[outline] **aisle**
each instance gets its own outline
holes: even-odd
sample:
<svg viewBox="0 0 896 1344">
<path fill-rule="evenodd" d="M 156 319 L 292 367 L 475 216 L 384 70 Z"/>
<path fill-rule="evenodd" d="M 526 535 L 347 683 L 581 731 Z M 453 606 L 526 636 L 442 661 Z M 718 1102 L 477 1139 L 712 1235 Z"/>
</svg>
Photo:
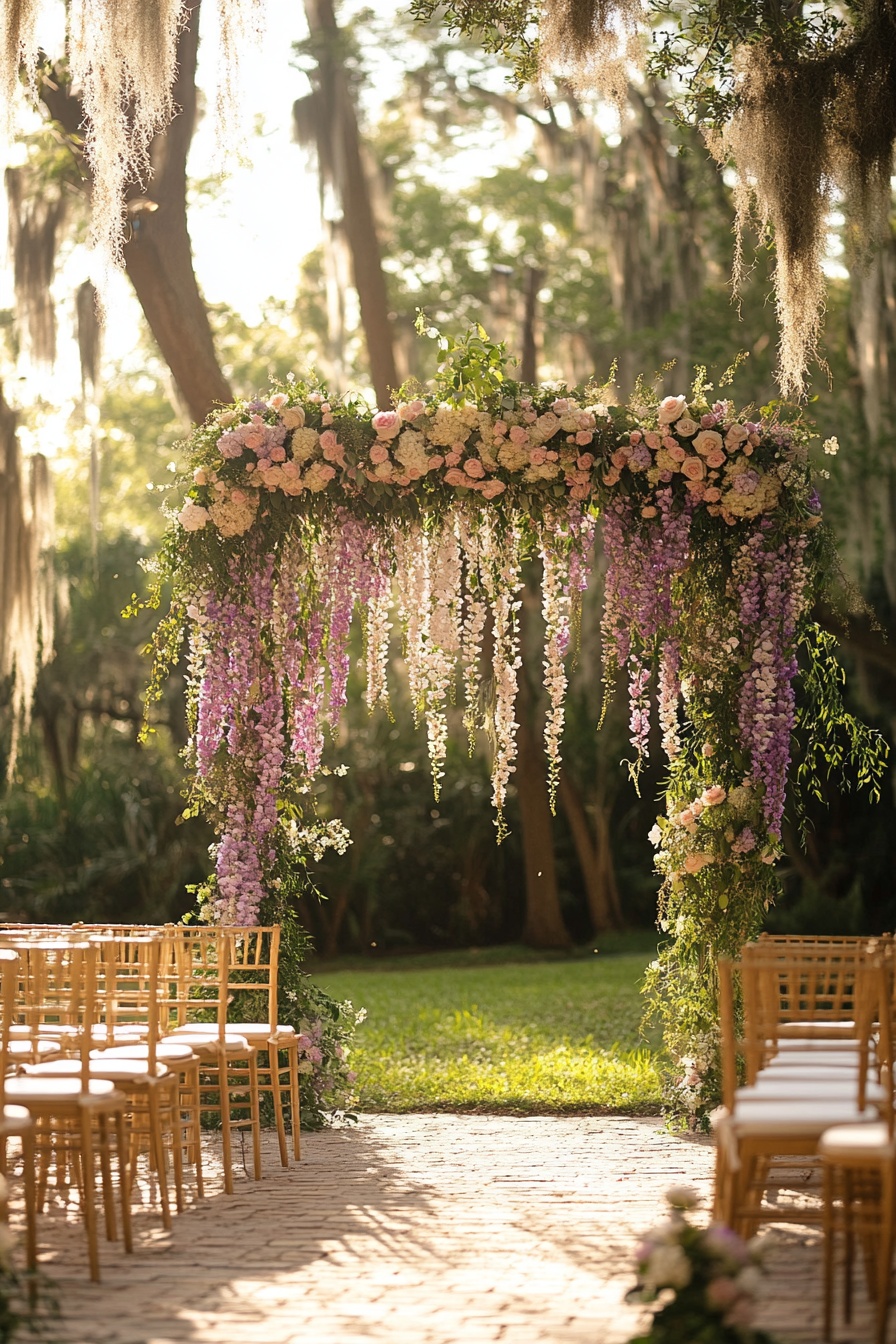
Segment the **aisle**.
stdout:
<svg viewBox="0 0 896 1344">
<path fill-rule="evenodd" d="M 663 1215 L 663 1192 L 672 1184 L 688 1183 L 707 1193 L 713 1154 L 706 1141 L 672 1137 L 656 1119 L 424 1115 L 363 1117 L 359 1127 L 306 1136 L 304 1164 L 281 1175 L 269 1144 L 262 1185 L 243 1179 L 232 1199 L 216 1194 L 176 1221 L 171 1240 L 159 1231 L 157 1219 L 141 1216 L 138 1252 L 126 1260 L 116 1247 L 104 1250 L 102 1285 L 90 1286 L 80 1266 L 82 1237 L 73 1230 L 65 1238 L 64 1257 L 51 1266 L 68 1309 L 59 1344 L 353 1344 L 362 1341 L 416 1344 L 621 1344 L 637 1332 L 640 1311 L 623 1303 L 631 1278 L 631 1255 L 641 1235 Z M 818 1339 L 819 1286 L 817 1253 L 800 1245 L 778 1250 L 766 1323 L 800 1342 Z"/>
</svg>

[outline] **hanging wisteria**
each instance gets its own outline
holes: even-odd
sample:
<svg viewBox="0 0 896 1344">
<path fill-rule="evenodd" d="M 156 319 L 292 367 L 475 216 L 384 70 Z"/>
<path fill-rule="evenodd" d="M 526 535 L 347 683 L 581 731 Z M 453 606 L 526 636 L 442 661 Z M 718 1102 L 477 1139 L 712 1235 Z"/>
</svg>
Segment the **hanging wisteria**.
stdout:
<svg viewBox="0 0 896 1344">
<path fill-rule="evenodd" d="M 349 842 L 341 823 L 321 820 L 311 811 L 309 782 L 321 771 L 325 741 L 347 699 L 350 625 L 357 612 L 364 621 L 367 706 L 387 707 L 390 638 L 399 629 L 414 715 L 425 726 L 436 794 L 443 776 L 451 705 L 459 703 L 471 742 L 485 729 L 493 747 L 492 782 L 499 839 L 516 758 L 516 701 L 521 658 L 519 615 L 525 562 L 541 562 L 545 737 L 550 794 L 557 788 L 567 680 L 566 662 L 590 565 L 596 518 L 601 512 L 607 564 L 603 624 L 605 675 L 627 678 L 635 780 L 652 742 L 651 704 L 668 767 L 667 805 L 652 834 L 663 884 L 660 921 L 673 936 L 651 972 L 657 1000 L 668 1003 L 675 984 L 691 1010 L 666 1016 L 672 1055 L 694 1059 L 694 1040 L 714 1017 L 707 957 L 754 934 L 773 895 L 794 730 L 800 647 L 810 662 L 830 658 L 829 644 L 816 638 L 810 612 L 831 554 L 813 484 L 806 427 L 738 414 L 727 400 L 709 404 L 699 384 L 691 397 L 648 398 L 640 389 L 636 406 L 608 406 L 605 388 L 530 388 L 506 380 L 501 353 L 479 330 L 460 343 L 442 340 L 446 356 L 432 390 L 375 412 L 353 397 L 331 402 L 323 388 L 292 381 L 268 396 L 221 410 L 195 431 L 191 444 L 192 481 L 160 556 L 159 583 L 171 582 L 171 607 L 157 634 L 155 692 L 188 634 L 192 801 L 216 825 L 215 872 L 206 889 L 207 916 L 229 923 L 253 921 L 263 897 L 303 855 Z M 829 697 L 807 716 L 815 743 L 848 725 L 860 779 L 875 787 L 885 750 L 877 736 L 849 721 L 828 677 L 809 676 Z"/>
</svg>

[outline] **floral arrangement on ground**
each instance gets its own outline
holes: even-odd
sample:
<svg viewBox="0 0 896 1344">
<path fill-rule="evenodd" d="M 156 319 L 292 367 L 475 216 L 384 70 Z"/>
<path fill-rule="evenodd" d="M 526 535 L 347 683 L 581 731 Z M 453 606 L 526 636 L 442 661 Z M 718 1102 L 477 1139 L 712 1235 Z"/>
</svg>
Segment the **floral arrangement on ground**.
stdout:
<svg viewBox="0 0 896 1344">
<path fill-rule="evenodd" d="M 701 1344 L 776 1344 L 772 1336 L 754 1326 L 764 1258 L 771 1238 L 747 1242 L 725 1225 L 716 1224 L 704 1229 L 694 1226 L 686 1215 L 700 1204 L 699 1197 L 688 1187 L 673 1187 L 665 1195 L 671 1211 L 668 1221 L 648 1234 L 637 1253 L 638 1286 L 628 1294 L 628 1300 L 657 1305 L 648 1330 L 630 1344 Z"/>
<path fill-rule="evenodd" d="M 876 790 L 887 750 L 879 737 L 845 713 L 834 643 L 812 620 L 815 601 L 837 565 L 810 465 L 811 427 L 773 406 L 740 413 L 699 375 L 690 395 L 664 397 L 640 384 L 627 404 L 613 404 L 610 386 L 527 386 L 508 379 L 506 353 L 479 328 L 458 341 L 439 336 L 443 362 L 431 387 L 405 387 L 391 408 L 374 410 L 352 395 L 336 401 L 322 387 L 298 380 L 214 414 L 192 434 L 187 497 L 172 520 L 158 561 L 156 599 L 169 584 L 170 606 L 158 627 L 148 709 L 187 638 L 191 792 L 186 815 L 203 811 L 216 826 L 215 871 L 204 890 L 207 918 L 252 924 L 265 897 L 300 892 L 307 862 L 351 842 L 342 824 L 313 810 L 309 783 L 320 771 L 326 731 L 334 729 L 347 696 L 349 630 L 356 612 L 364 622 L 367 706 L 388 709 L 389 635 L 399 625 L 413 704 L 426 728 L 436 795 L 445 762 L 449 706 L 459 699 L 471 747 L 482 729 L 493 744 L 492 794 L 500 840 L 509 779 L 515 767 L 520 595 L 526 561 L 540 561 L 544 626 L 545 742 L 552 795 L 559 773 L 568 659 L 590 570 L 596 521 L 601 515 L 607 568 L 602 629 L 607 688 L 619 674 L 628 678 L 634 780 L 648 752 L 653 699 L 668 767 L 667 807 L 652 832 L 661 877 L 660 926 L 670 935 L 648 976 L 648 994 L 665 1027 L 675 1104 L 695 1115 L 714 1067 L 715 1011 L 714 960 L 756 934 L 776 889 L 788 775 L 795 737 L 803 735 L 796 801 L 830 757 L 846 766 L 845 777 Z"/>
</svg>

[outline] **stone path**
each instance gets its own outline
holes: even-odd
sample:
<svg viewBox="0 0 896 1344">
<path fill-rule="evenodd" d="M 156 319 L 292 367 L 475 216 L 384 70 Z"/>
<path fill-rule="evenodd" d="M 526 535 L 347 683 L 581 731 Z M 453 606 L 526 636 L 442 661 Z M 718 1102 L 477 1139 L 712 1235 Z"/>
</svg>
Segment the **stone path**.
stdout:
<svg viewBox="0 0 896 1344">
<path fill-rule="evenodd" d="M 644 1321 L 643 1310 L 626 1304 L 633 1252 L 642 1233 L 664 1217 L 664 1190 L 684 1182 L 709 1195 L 713 1152 L 706 1140 L 669 1136 L 658 1119 L 414 1115 L 363 1117 L 359 1126 L 305 1137 L 303 1163 L 283 1173 L 268 1141 L 263 1183 L 242 1177 L 232 1198 L 212 1179 L 210 1196 L 177 1218 L 169 1237 L 149 1210 L 137 1216 L 137 1252 L 126 1259 L 118 1245 L 103 1245 L 103 1284 L 89 1284 L 80 1228 L 56 1214 L 44 1227 L 47 1269 L 58 1285 L 65 1318 L 53 1335 L 59 1344 L 477 1344 L 624 1344 Z M 811 1344 L 820 1339 L 820 1283 L 817 1236 L 800 1231 L 775 1249 L 762 1323 L 795 1344 Z M 857 1344 L 868 1339 L 867 1323 L 848 1337 Z"/>
</svg>

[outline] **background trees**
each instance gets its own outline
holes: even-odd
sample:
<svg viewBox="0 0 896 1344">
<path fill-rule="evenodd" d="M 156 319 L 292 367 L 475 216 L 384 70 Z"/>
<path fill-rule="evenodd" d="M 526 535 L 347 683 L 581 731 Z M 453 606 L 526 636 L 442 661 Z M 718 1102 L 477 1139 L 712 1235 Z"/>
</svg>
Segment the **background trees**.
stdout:
<svg viewBox="0 0 896 1344">
<path fill-rule="evenodd" d="M 763 404 L 773 392 L 772 253 L 762 252 L 744 284 L 740 321 L 729 296 L 734 206 L 729 185 L 707 157 L 698 133 L 670 117 L 668 84 L 633 77 L 624 113 L 561 82 L 550 85 L 550 102 L 528 86 L 516 90 L 495 58 L 441 28 L 308 1 L 308 28 L 295 57 L 309 79 L 293 113 L 298 138 L 312 150 L 318 176 L 304 206 L 325 218 L 320 246 L 271 300 L 260 323 L 203 301 L 190 254 L 188 154 L 203 100 L 193 84 L 202 14 L 195 3 L 180 42 L 179 117 L 148 146 L 155 176 L 131 183 L 125 265 L 147 327 L 142 352 L 124 361 L 108 349 L 98 401 L 99 531 L 90 527 L 89 436 L 82 407 L 64 427 L 54 422 L 58 519 L 55 658 L 39 677 L 33 722 L 2 804 L 0 891 L 7 914 L 160 916 L 185 908 L 184 884 L 202 878 L 209 838 L 196 820 L 177 826 L 181 698 L 172 684 L 150 749 L 134 743 L 146 627 L 116 615 L 144 580 L 137 564 L 159 541 L 165 484 L 185 413 L 200 419 L 214 402 L 261 390 L 270 378 L 316 365 L 336 386 L 386 388 L 405 376 L 428 377 L 436 351 L 413 333 L 418 307 L 447 331 L 479 319 L 543 378 L 604 376 L 617 358 L 620 389 L 627 394 L 638 372 L 658 370 L 669 391 L 685 385 L 694 361 L 719 374 L 739 348 L 750 353 L 735 386 L 737 399 Z M 659 779 L 645 776 L 639 799 L 624 780 L 625 710 L 615 700 L 599 735 L 598 570 L 587 604 L 573 687 L 557 818 L 547 822 L 536 753 L 504 847 L 494 846 L 483 761 L 466 758 L 458 735 L 442 801 L 433 803 L 421 742 L 398 703 L 393 723 L 352 703 L 331 758 L 351 766 L 346 778 L 330 778 L 318 805 L 344 817 L 356 840 L 347 857 L 325 859 L 315 877 L 328 900 L 307 899 L 304 917 L 324 950 L 519 938 L 557 945 L 618 924 L 651 921 L 654 884 L 648 842 Z M 832 235 L 825 353 L 834 379 L 813 405 L 824 437 L 836 431 L 842 445 L 825 498 L 851 575 L 889 629 L 896 599 L 892 239 L 861 269 L 843 215 L 826 221 Z M 877 810 L 832 796 L 826 815 L 812 799 L 806 852 L 790 825 L 788 904 L 777 916 L 834 928 L 881 926 L 891 920 L 891 795 Z M 29 175 L 11 201 L 20 223 L 49 182 L 68 205 L 55 239 L 64 252 L 83 227 L 90 174 L 79 141 L 79 91 L 48 65 L 40 88 L 52 125 L 28 143 Z M 854 684 L 865 714 L 893 735 L 896 662 L 862 611 L 836 618 L 855 666 Z M 39 397 L 21 409 L 36 447 L 46 435 Z M 14 387 L 16 337 L 7 321 L 6 388 Z M 540 708 L 534 689 L 522 709 L 536 741 Z M 299 147 L 282 172 L 302 171 Z M 275 211 L 276 199 L 245 207 Z"/>
</svg>

